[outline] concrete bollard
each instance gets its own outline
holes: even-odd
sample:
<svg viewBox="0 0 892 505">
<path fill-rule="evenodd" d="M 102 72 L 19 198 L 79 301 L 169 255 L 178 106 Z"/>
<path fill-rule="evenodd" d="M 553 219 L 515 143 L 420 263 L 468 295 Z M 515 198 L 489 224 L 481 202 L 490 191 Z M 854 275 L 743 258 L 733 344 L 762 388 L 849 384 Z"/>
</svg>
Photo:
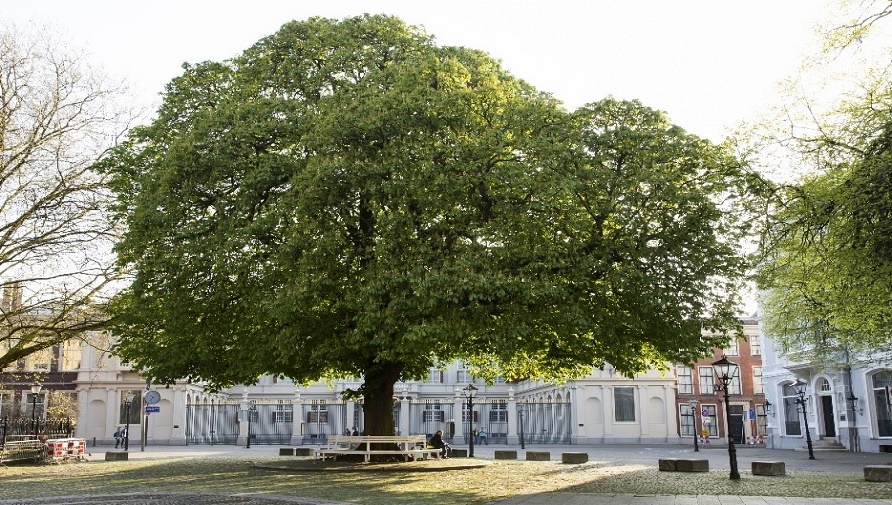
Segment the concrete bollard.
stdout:
<svg viewBox="0 0 892 505">
<path fill-rule="evenodd" d="M 868 465 L 863 468 L 865 482 L 866 481 L 873 482 L 892 482 L 892 465 Z"/>
<path fill-rule="evenodd" d="M 569 464 L 580 464 L 588 462 L 588 454 L 581 452 L 563 452 L 561 459 L 562 463 Z"/>
<path fill-rule="evenodd" d="M 517 460 L 517 450 L 494 450 L 494 459 L 499 460 Z"/>
<path fill-rule="evenodd" d="M 776 476 L 785 476 L 785 463 L 782 461 L 753 461 L 751 464 L 751 470 L 753 475 Z"/>
<path fill-rule="evenodd" d="M 546 451 L 526 451 L 526 461 L 550 461 L 550 452 Z"/>
<path fill-rule="evenodd" d="M 294 448 L 294 455 L 297 456 L 312 456 L 313 454 L 313 449 L 308 447 L 297 447 L 299 448 Z"/>
<path fill-rule="evenodd" d="M 127 461 L 129 458 L 129 452 L 106 452 L 104 460 L 109 461 Z"/>
<path fill-rule="evenodd" d="M 294 456 L 294 448 L 279 448 L 279 455 L 282 456 Z"/>
</svg>

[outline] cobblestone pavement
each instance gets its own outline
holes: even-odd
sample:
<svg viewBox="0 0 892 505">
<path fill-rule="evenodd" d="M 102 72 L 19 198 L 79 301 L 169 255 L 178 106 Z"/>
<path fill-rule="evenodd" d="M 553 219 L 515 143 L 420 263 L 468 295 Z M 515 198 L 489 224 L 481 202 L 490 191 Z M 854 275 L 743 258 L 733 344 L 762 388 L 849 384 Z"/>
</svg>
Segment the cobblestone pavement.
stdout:
<svg viewBox="0 0 892 505">
<path fill-rule="evenodd" d="M 551 492 L 529 495 L 522 495 L 498 501 L 490 505 L 759 505 L 892 505 L 892 496 L 887 499 L 795 498 L 722 495 L 646 495 Z M 0 500 L 0 505 L 264 505 L 350 505 L 346 503 L 315 499 L 265 495 L 225 495 L 205 493 L 150 493 L 58 497 L 17 500 Z M 729 469 L 728 454 L 724 447 L 706 448 L 695 454 L 692 447 L 675 445 L 657 446 L 624 445 L 620 446 L 552 446 L 530 445 L 527 450 L 550 451 L 552 459 L 560 460 L 562 452 L 587 452 L 591 461 L 618 461 L 654 464 L 660 458 L 695 458 L 709 459 L 711 469 Z M 737 451 L 739 467 L 743 470 L 748 469 L 752 461 L 784 460 L 788 471 L 799 470 L 861 473 L 864 465 L 879 464 L 892 464 L 892 454 L 856 453 L 844 451 L 816 452 L 817 460 L 810 460 L 804 451 L 777 450 L 745 447 Z M 245 456 L 249 454 L 261 458 L 271 458 L 278 455 L 278 446 L 256 446 L 250 449 L 232 446 L 151 446 L 142 451 L 129 451 L 129 459 L 157 459 L 191 457 L 201 458 Z M 475 457 L 483 459 L 493 459 L 495 449 L 520 449 L 501 445 L 487 445 L 475 448 Z M 105 451 L 115 451 L 112 447 L 89 447 L 89 460 L 103 460 Z M 523 451 L 517 452 L 522 459 Z"/>
<path fill-rule="evenodd" d="M 350 505 L 340 502 L 336 502 L 306 498 L 279 497 L 269 496 L 235 496 L 201 493 L 134 493 L 132 494 L 77 496 L 44 498 L 20 500 L 0 500 L 0 504 L 5 505 Z"/>
</svg>

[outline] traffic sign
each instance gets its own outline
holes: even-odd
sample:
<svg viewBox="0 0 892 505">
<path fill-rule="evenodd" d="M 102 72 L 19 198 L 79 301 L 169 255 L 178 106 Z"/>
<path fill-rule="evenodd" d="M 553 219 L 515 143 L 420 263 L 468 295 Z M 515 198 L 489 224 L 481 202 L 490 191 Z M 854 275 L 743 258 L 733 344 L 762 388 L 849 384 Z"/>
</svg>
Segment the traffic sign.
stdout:
<svg viewBox="0 0 892 505">
<path fill-rule="evenodd" d="M 146 406 L 145 408 L 145 412 L 146 414 L 153 413 L 159 413 L 160 411 L 160 406 Z"/>
</svg>

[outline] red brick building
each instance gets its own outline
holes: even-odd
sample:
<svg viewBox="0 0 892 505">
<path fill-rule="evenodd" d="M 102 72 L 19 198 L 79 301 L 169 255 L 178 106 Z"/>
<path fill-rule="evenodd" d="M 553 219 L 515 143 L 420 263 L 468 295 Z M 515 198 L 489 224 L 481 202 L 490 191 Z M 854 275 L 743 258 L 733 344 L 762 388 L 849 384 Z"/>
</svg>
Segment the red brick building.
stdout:
<svg viewBox="0 0 892 505">
<path fill-rule="evenodd" d="M 699 443 L 726 443 L 728 425 L 724 401 L 724 392 L 714 389 L 718 382 L 712 364 L 723 356 L 739 366 L 737 375 L 729 386 L 730 430 L 737 444 L 761 444 L 767 433 L 766 403 L 762 373 L 761 344 L 758 319 L 753 317 L 742 319 L 745 338 L 731 342 L 726 349 L 713 349 L 713 356 L 690 365 L 677 365 L 675 370 L 677 379 L 676 410 L 678 417 L 679 437 L 692 441 L 696 432 L 700 435 Z"/>
</svg>

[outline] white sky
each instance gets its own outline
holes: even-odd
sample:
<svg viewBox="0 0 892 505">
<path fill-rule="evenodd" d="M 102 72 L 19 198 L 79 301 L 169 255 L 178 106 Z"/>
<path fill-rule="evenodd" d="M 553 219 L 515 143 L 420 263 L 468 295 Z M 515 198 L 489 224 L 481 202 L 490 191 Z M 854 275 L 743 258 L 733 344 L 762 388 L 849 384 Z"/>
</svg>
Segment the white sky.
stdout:
<svg viewBox="0 0 892 505">
<path fill-rule="evenodd" d="M 77 46 L 86 48 L 110 74 L 127 79 L 140 99 L 154 108 L 165 83 L 180 73 L 181 63 L 225 59 L 236 55 L 289 20 L 320 16 L 340 19 L 369 12 L 397 15 L 409 24 L 421 25 L 443 45 L 461 45 L 483 50 L 501 61 L 510 72 L 564 101 L 570 110 L 609 95 L 624 99 L 638 99 L 650 107 L 667 111 L 672 121 L 691 132 L 719 142 L 730 127 L 752 118 L 772 102 L 777 82 L 796 72 L 804 53 L 812 52 L 814 22 L 827 14 L 831 0 L 559 0 L 550 2 L 526 0 L 461 0 L 439 1 L 407 0 L 249 1 L 161 0 L 134 2 L 123 0 L 6 0 L 0 8 L 0 23 L 10 21 L 24 29 L 31 21 L 54 26 Z"/>
</svg>

